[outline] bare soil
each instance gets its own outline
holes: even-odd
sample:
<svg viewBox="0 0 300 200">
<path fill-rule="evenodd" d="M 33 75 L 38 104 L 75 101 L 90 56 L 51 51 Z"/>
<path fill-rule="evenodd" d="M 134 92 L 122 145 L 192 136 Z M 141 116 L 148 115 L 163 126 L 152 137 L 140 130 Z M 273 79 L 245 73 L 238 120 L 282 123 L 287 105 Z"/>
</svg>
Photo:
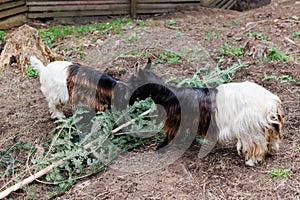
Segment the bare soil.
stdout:
<svg viewBox="0 0 300 200">
<path fill-rule="evenodd" d="M 261 80 L 265 72 L 269 75 L 273 74 L 277 76 L 288 75 L 296 80 L 300 81 L 300 65 L 296 60 L 300 55 L 300 37 L 292 37 L 293 32 L 300 31 L 300 1 L 273 1 L 268 6 L 244 12 L 193 7 L 186 11 L 180 11 L 166 15 L 147 17 L 146 27 L 134 27 L 129 25 L 124 29 L 124 33 L 116 35 L 108 35 L 95 42 L 88 36 L 74 44 L 71 38 L 67 38 L 58 45 L 63 46 L 73 46 L 84 45 L 85 59 L 78 58 L 77 55 L 70 55 L 73 62 L 80 62 L 125 80 L 133 71 L 132 65 L 137 61 L 144 63 L 147 57 L 133 54 L 134 50 L 147 52 L 149 56 L 155 59 L 158 52 L 165 50 L 177 52 L 184 50 L 188 52 L 183 62 L 164 65 L 158 64 L 154 69 L 163 79 L 189 77 L 199 68 L 203 67 L 201 62 L 187 62 L 187 58 L 203 57 L 202 61 L 208 61 L 212 67 L 216 65 L 219 48 L 225 43 L 245 46 L 248 42 L 252 51 L 258 52 L 275 47 L 288 54 L 292 57 L 288 62 L 263 61 L 257 56 L 249 55 L 251 51 L 247 51 L 243 57 L 226 56 L 222 68 L 228 67 L 240 59 L 248 64 L 248 67 L 240 70 L 233 76 L 233 81 L 250 80 L 260 84 L 279 96 L 283 102 L 283 110 L 285 114 L 285 121 L 283 129 L 284 138 L 277 155 L 267 157 L 265 163 L 251 168 L 245 166 L 243 157 L 238 156 L 234 146 L 217 146 L 209 155 L 202 159 L 198 158 L 199 145 L 195 144 L 185 152 L 185 154 L 173 163 L 159 170 L 150 173 L 126 173 L 110 168 L 103 172 L 79 181 L 64 194 L 56 199 L 300 199 L 300 150 L 294 147 L 300 144 L 300 85 L 292 81 L 282 82 L 274 79 L 266 80 Z M 40 90 L 39 79 L 23 77 L 17 68 L 11 67 L 0 72 L 0 149 L 5 149 L 16 141 L 32 142 L 39 145 L 45 134 L 53 129 L 55 125 L 49 114 L 46 101 Z M 290 169 L 291 176 L 287 178 L 271 178 L 268 170 L 280 168 Z M 35 188 L 33 199 L 43 199 L 49 190 L 46 184 Z M 259 32 L 269 37 L 269 41 L 264 41 L 247 35 L 248 32 Z M 25 191 L 12 194 L 11 198 L 23 199 L 28 195 Z M 54 51 L 63 56 L 68 54 L 55 46 Z M 170 19 L 175 19 L 176 23 L 172 25 L 168 24 Z M 208 33 L 212 34 L 213 39 L 209 39 Z"/>
</svg>

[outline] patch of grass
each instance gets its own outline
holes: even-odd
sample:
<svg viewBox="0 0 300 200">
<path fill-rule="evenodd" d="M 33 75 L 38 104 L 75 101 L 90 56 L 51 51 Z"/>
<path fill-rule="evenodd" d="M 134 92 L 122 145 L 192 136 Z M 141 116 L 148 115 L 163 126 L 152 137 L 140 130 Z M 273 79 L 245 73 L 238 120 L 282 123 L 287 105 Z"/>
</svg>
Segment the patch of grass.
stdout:
<svg viewBox="0 0 300 200">
<path fill-rule="evenodd" d="M 234 37 L 234 41 L 237 42 L 242 40 L 244 38 L 240 36 L 236 36 L 238 37 Z"/>
<path fill-rule="evenodd" d="M 206 30 L 205 32 L 206 32 L 205 40 L 210 41 L 214 40 L 212 39 L 217 39 L 221 33 L 221 31 Z"/>
<path fill-rule="evenodd" d="M 213 39 L 213 35 L 211 31 L 207 31 L 206 38 L 205 39 L 209 41 L 212 41 Z"/>
<path fill-rule="evenodd" d="M 4 38 L 6 34 L 6 32 L 2 30 L 0 30 L 0 40 L 1 42 Z"/>
<path fill-rule="evenodd" d="M 263 33 L 257 32 L 253 32 L 251 33 L 247 33 L 247 36 L 256 38 L 262 40 L 268 41 L 269 39 L 270 38 L 266 35 L 261 34 Z"/>
<path fill-rule="evenodd" d="M 135 23 L 140 26 L 143 27 L 147 26 L 146 25 L 146 20 L 138 19 L 134 19 L 134 23 Z"/>
<path fill-rule="evenodd" d="M 164 64 L 170 64 L 175 63 L 182 62 L 182 59 L 180 54 L 176 52 L 169 51 L 166 51 L 162 52 L 158 52 L 157 56 L 159 59 L 154 61 L 154 64 L 159 64 L 157 63 Z"/>
<path fill-rule="evenodd" d="M 133 21 L 129 18 L 124 18 L 122 19 L 116 19 L 110 22 L 101 23 L 97 24 L 84 25 L 68 26 L 57 26 L 51 27 L 47 29 L 40 29 L 39 31 L 44 42 L 49 46 L 51 46 L 57 39 L 58 38 L 64 37 L 69 35 L 73 35 L 78 38 L 80 38 L 82 34 L 90 33 L 96 31 L 100 34 L 118 34 L 122 31 L 122 27 L 126 24 L 130 22 L 136 23 L 140 24 L 145 25 L 145 21 L 141 20 L 133 20 Z"/>
<path fill-rule="evenodd" d="M 272 169 L 269 171 L 267 172 L 270 174 L 271 178 L 282 178 L 282 177 L 286 178 L 290 177 L 291 173 L 290 175 L 290 171 L 289 169 L 281 168 L 279 169 Z"/>
<path fill-rule="evenodd" d="M 220 47 L 220 51 L 221 55 L 227 55 L 242 56 L 244 55 L 244 48 L 242 46 L 236 47 L 234 47 L 228 44 L 225 44 Z"/>
<path fill-rule="evenodd" d="M 6 95 L 4 93 L 0 93 L 0 97 L 4 97 Z"/>
<path fill-rule="evenodd" d="M 300 57 L 298 57 L 297 59 L 297 63 L 298 61 L 300 64 Z"/>
<path fill-rule="evenodd" d="M 140 35 L 139 37 L 138 34 L 135 32 L 133 33 L 128 36 L 128 40 L 132 42 L 134 41 L 138 41 L 140 39 Z"/>
<path fill-rule="evenodd" d="M 300 150 L 300 145 L 298 144 L 294 144 L 293 147 L 293 149 L 298 150 Z"/>
<path fill-rule="evenodd" d="M 34 77 L 34 78 L 38 77 L 38 71 L 29 63 L 27 63 L 27 67 L 25 69 L 26 76 L 27 78 Z"/>
<path fill-rule="evenodd" d="M 266 73 L 265 73 L 262 75 L 264 76 L 259 79 L 263 81 L 266 80 L 271 80 L 280 81 L 281 83 L 288 82 L 296 82 L 296 80 L 290 76 L 288 75 L 277 76 L 273 73 L 270 75 L 269 75 Z"/>
<path fill-rule="evenodd" d="M 292 36 L 293 37 L 300 37 L 300 31 L 297 31 L 293 33 Z"/>
<path fill-rule="evenodd" d="M 266 55 L 266 59 L 269 61 L 281 61 L 285 62 L 289 61 L 289 59 L 290 57 L 286 54 L 276 48 L 272 48 L 268 54 Z"/>
<path fill-rule="evenodd" d="M 239 24 L 241 23 L 235 20 L 233 20 L 232 23 L 232 25 L 237 26 L 241 25 Z"/>
<path fill-rule="evenodd" d="M 174 19 L 170 19 L 168 23 L 170 25 L 175 25 L 176 24 L 176 20 Z"/>
</svg>

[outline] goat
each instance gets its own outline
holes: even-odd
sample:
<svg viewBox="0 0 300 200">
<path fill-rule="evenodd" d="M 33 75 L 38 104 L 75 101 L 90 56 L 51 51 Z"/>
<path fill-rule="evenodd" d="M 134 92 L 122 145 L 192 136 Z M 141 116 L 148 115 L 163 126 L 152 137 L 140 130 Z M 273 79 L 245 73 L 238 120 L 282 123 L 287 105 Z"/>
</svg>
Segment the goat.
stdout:
<svg viewBox="0 0 300 200">
<path fill-rule="evenodd" d="M 31 64 L 39 73 L 41 86 L 41 90 L 47 100 L 51 115 L 52 118 L 64 118 L 65 116 L 62 111 L 63 105 L 70 103 L 78 106 L 92 108 L 98 111 L 102 111 L 106 105 L 111 105 L 112 100 L 115 100 L 117 105 L 125 105 L 122 103 L 125 99 L 127 89 L 124 83 L 115 79 L 108 75 L 88 67 L 65 61 L 56 61 L 52 62 L 45 67 L 41 61 L 34 56 L 31 56 L 30 60 Z M 118 91 L 119 96 L 115 97 L 114 88 Z"/>
<path fill-rule="evenodd" d="M 131 91 L 135 90 L 132 95 L 130 101 L 130 105 L 137 99 L 141 100 L 146 98 L 151 97 L 155 103 L 163 106 L 166 111 L 166 119 L 163 129 L 167 136 L 163 143 L 158 146 L 158 149 L 163 147 L 170 143 L 177 133 L 181 134 L 178 130 L 181 123 L 195 122 L 195 116 L 198 120 L 198 125 L 197 134 L 205 135 L 210 125 L 214 126 L 216 131 L 211 138 L 217 137 L 218 143 L 235 143 L 239 154 L 241 150 L 245 157 L 245 165 L 249 166 L 253 166 L 259 162 L 263 162 L 266 153 L 272 154 L 279 150 L 279 144 L 282 138 L 282 131 L 283 115 L 281 111 L 281 103 L 280 99 L 269 91 L 255 83 L 250 82 L 232 83 L 223 84 L 215 88 L 190 88 L 186 87 L 180 88 L 165 84 L 151 69 L 151 60 L 149 59 L 145 69 L 137 69 L 135 75 L 131 76 L 127 84 Z M 182 105 L 184 109 L 188 109 L 188 115 L 182 115 Z M 198 116 L 193 115 L 198 112 Z M 200 110 L 194 111 L 198 108 Z"/>
</svg>

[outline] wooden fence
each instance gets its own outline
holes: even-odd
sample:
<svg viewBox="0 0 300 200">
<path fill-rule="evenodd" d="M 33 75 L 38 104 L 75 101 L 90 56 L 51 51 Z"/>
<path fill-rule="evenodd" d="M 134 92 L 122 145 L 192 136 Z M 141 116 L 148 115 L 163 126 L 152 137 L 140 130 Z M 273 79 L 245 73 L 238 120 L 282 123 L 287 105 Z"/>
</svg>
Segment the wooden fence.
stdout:
<svg viewBox="0 0 300 200">
<path fill-rule="evenodd" d="M 53 18 L 57 19 L 62 18 L 72 18 L 76 17 L 80 18 L 96 16 L 119 15 L 130 15 L 134 17 L 139 14 L 163 13 L 175 10 L 177 7 L 182 6 L 197 5 L 202 4 L 214 5 L 221 1 L 224 2 L 231 3 L 236 0 L 170 0 L 0 0 L 0 29 L 5 29 L 25 23 L 26 19 L 49 18 Z"/>
<path fill-rule="evenodd" d="M 26 22 L 26 14 L 28 9 L 27 8 L 25 0 L 0 0 L 0 29 L 7 29 L 13 26 L 17 26 L 22 24 Z"/>
</svg>

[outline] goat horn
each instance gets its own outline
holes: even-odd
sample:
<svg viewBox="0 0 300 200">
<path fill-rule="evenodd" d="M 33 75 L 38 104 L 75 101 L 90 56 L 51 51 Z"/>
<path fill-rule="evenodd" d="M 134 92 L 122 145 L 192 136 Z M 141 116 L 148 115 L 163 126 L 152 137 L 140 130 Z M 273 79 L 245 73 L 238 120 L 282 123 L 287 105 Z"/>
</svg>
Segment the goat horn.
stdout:
<svg viewBox="0 0 300 200">
<path fill-rule="evenodd" d="M 134 74 L 137 74 L 139 70 L 139 63 L 137 61 L 134 66 Z"/>
<path fill-rule="evenodd" d="M 145 69 L 151 69 L 152 62 L 150 57 L 149 59 L 148 57 L 147 65 L 146 63 Z"/>
</svg>

